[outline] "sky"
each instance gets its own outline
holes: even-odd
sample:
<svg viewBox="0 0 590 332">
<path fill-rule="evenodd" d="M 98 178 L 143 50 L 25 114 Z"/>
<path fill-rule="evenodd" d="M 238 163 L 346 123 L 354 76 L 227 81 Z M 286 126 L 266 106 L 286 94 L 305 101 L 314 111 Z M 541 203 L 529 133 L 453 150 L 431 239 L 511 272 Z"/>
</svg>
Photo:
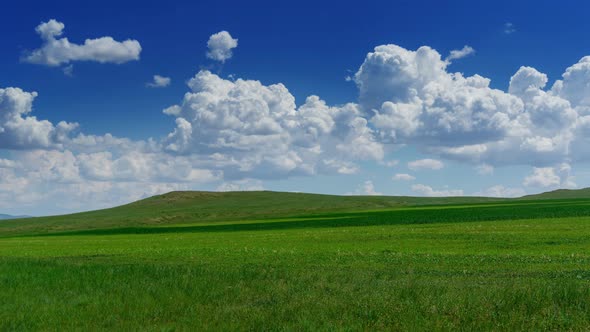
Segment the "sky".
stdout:
<svg viewBox="0 0 590 332">
<path fill-rule="evenodd" d="M 281 2 L 273 1 L 125 2 L 109 0 L 80 5 L 79 1 L 34 1 L 5 4 L 0 14 L 0 28 L 4 32 L 0 57 L 0 213 L 36 215 L 60 214 L 114 206 L 173 190 L 274 190 L 333 194 L 441 196 L 477 195 L 510 197 L 562 188 L 590 187 L 590 47 L 587 39 L 590 23 L 586 18 L 590 5 L 574 1 L 496 1 L 492 2 L 452 1 Z"/>
</svg>

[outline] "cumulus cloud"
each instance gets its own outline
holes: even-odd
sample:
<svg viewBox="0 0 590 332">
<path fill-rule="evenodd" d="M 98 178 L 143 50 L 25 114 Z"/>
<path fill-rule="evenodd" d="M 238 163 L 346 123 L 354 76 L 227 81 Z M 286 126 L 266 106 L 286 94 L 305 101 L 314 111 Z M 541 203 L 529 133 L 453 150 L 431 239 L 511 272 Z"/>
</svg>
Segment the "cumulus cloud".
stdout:
<svg viewBox="0 0 590 332">
<path fill-rule="evenodd" d="M 396 181 L 411 181 L 415 180 L 415 177 L 409 174 L 401 173 L 397 173 L 399 174 L 395 174 L 392 179 Z"/>
<path fill-rule="evenodd" d="M 524 178 L 523 185 L 530 187 L 535 187 L 546 188 L 550 187 L 575 188 L 576 186 L 574 179 L 570 174 L 571 172 L 571 165 L 564 163 L 554 167 L 533 167 L 533 173 Z"/>
<path fill-rule="evenodd" d="M 0 149 L 22 149 L 45 148 L 55 148 L 60 147 L 66 138 L 78 125 L 75 123 L 60 122 L 56 125 L 46 120 L 39 120 L 34 116 L 30 116 L 33 102 L 37 96 L 37 92 L 26 92 L 18 88 L 7 88 L 5 89 L 0 89 Z"/>
<path fill-rule="evenodd" d="M 449 189 L 441 190 L 436 190 L 429 186 L 421 184 L 417 184 L 412 186 L 412 190 L 419 195 L 423 196 L 434 197 L 440 197 L 459 196 L 463 196 L 463 190 L 447 190 Z"/>
<path fill-rule="evenodd" d="M 212 165 L 223 170 L 226 177 L 233 178 L 251 177 L 258 178 L 281 177 L 292 175 L 308 175 L 320 172 L 337 172 L 343 174 L 355 173 L 358 168 L 353 162 L 359 160 L 383 160 L 384 148 L 374 137 L 373 132 L 355 104 L 348 104 L 338 107 L 329 106 L 317 96 L 310 96 L 299 108 L 295 104 L 295 99 L 283 84 L 265 86 L 258 81 L 238 79 L 234 81 L 224 79 L 208 71 L 201 71 L 187 83 L 191 91 L 186 94 L 181 104 L 169 107 L 163 112 L 176 118 L 176 127 L 163 142 L 167 152 L 183 155 L 197 154 L 207 157 Z"/>
<path fill-rule="evenodd" d="M 526 194 L 525 190 L 521 188 L 516 188 L 506 187 L 502 185 L 495 185 L 484 190 L 474 193 L 474 196 L 493 197 L 499 197 L 503 198 L 510 197 L 520 197 Z"/>
<path fill-rule="evenodd" d="M 200 185 L 221 180 L 223 174 L 214 170 L 200 168 L 198 161 L 191 158 L 182 157 L 172 158 L 168 155 L 139 148 L 137 143 L 136 146 L 118 149 L 114 148 L 108 151 L 90 153 L 73 151 L 74 145 L 69 149 L 42 149 L 14 151 L 11 155 L 14 160 L 3 168 L 0 162 L 0 197 L 2 202 L 11 202 L 20 206 L 50 204 L 56 212 L 75 211 L 96 208 L 102 208 L 125 203 L 152 195 L 174 190 L 188 190 Z M 0 208 L 10 208 L 14 207 L 0 202 Z M 69 197 L 65 201 L 56 197 Z"/>
<path fill-rule="evenodd" d="M 102 63 L 114 63 L 119 64 L 139 59 L 142 48 L 138 41 L 129 39 L 119 42 L 108 36 L 94 39 L 86 39 L 84 44 L 71 43 L 67 38 L 59 38 L 63 33 L 65 26 L 62 22 L 52 19 L 47 22 L 42 23 L 36 27 L 36 31 L 42 39 L 43 43 L 41 47 L 25 54 L 22 60 L 25 62 L 50 66 L 57 66 L 75 61 L 94 61 Z"/>
<path fill-rule="evenodd" d="M 371 180 L 367 180 L 361 185 L 353 192 L 347 193 L 347 195 L 360 195 L 373 196 L 377 196 L 382 195 L 382 193 L 375 190 L 374 184 Z"/>
<path fill-rule="evenodd" d="M 225 31 L 221 31 L 210 36 L 207 44 L 208 50 L 206 54 L 207 57 L 215 61 L 224 62 L 232 57 L 232 50 L 238 46 L 238 39 L 233 39 L 229 32 Z"/>
<path fill-rule="evenodd" d="M 428 169 L 431 170 L 439 170 L 443 168 L 444 167 L 444 163 L 439 160 L 426 158 L 428 159 L 425 159 L 417 160 L 409 162 L 407 166 L 411 170 L 415 170 L 413 171 L 420 170 Z"/>
<path fill-rule="evenodd" d="M 475 54 L 475 50 L 471 46 L 465 45 L 462 49 L 458 50 L 452 50 L 448 56 L 446 57 L 445 61 L 449 63 L 455 60 L 459 59 Z"/>
<path fill-rule="evenodd" d="M 258 191 L 265 190 L 262 181 L 253 179 L 243 179 L 239 180 L 226 182 L 221 183 L 215 190 L 225 192 L 228 191 Z"/>
<path fill-rule="evenodd" d="M 157 88 L 161 88 L 169 86 L 171 82 L 171 78 L 170 77 L 166 77 L 159 75 L 154 75 L 153 77 L 153 81 L 146 84 L 148 87 Z"/>
<path fill-rule="evenodd" d="M 198 72 L 188 83 L 188 91 L 177 105 L 171 106 L 163 111 L 173 117 L 175 125 L 165 137 L 138 141 L 108 135 L 88 135 L 76 132 L 76 123 L 41 120 L 32 115 L 32 103 L 37 94 L 16 88 L 0 89 L 0 149 L 11 151 L 11 155 L 0 160 L 0 197 L 20 202 L 49 199 L 57 194 L 56 188 L 83 192 L 90 197 L 99 191 L 121 195 L 128 189 L 130 198 L 172 188 L 185 189 L 203 183 L 220 183 L 218 190 L 255 187 L 263 180 L 318 174 L 356 174 L 366 161 L 390 167 L 397 163 L 385 160 L 385 156 L 403 146 L 409 146 L 430 158 L 408 162 L 410 170 L 441 169 L 447 160 L 469 163 L 481 174 L 492 174 L 495 168 L 513 165 L 528 165 L 534 170 L 523 181 L 524 186 L 536 188 L 575 187 L 571 166 L 589 160 L 590 152 L 590 57 L 585 57 L 565 70 L 560 80 L 550 84 L 548 77 L 534 68 L 523 66 L 512 76 L 507 91 L 491 88 L 489 79 L 478 75 L 466 76 L 448 71 L 449 63 L 435 49 L 425 46 L 412 51 L 396 45 L 380 45 L 367 54 L 353 79 L 359 90 L 359 100 L 341 105 L 330 105 L 317 96 L 310 96 L 298 104 L 286 86 L 280 83 L 266 85 L 256 80 L 225 78 L 205 70 Z M 67 39 L 61 38 L 63 23 L 50 21 L 36 29 L 48 45 L 66 45 Z M 411 188 L 420 195 L 435 196 L 463 195 L 463 190 L 437 189 L 417 183 Z M 47 59 L 46 64 L 56 65 L 82 59 L 63 55 L 59 52 L 39 53 Z M 520 189 L 496 186 L 480 191 L 488 195 L 516 196 Z M 358 189 L 364 194 L 376 193 L 373 182 L 369 181 Z M 221 61 L 230 58 L 232 47 L 225 47 L 227 52 L 213 53 Z M 395 175 L 398 180 L 410 180 L 411 174 Z"/>
<path fill-rule="evenodd" d="M 545 88 L 548 82 L 547 76 L 530 67 L 521 67 L 511 79 L 508 91 L 489 88 L 490 80 L 478 75 L 466 77 L 460 73 L 447 72 L 447 64 L 436 50 L 425 46 L 415 51 L 408 50 L 396 45 L 381 45 L 368 54 L 354 77 L 360 93 L 359 106 L 381 142 L 397 145 L 411 145 L 428 154 L 475 164 L 486 164 L 494 167 L 519 164 L 526 164 L 538 167 L 546 167 L 559 161 L 587 159 L 589 142 L 586 137 L 590 131 L 590 101 L 586 99 L 590 92 L 586 83 L 590 81 L 590 57 L 585 57 L 565 71 L 562 80 L 557 80 L 549 91 Z"/>
<path fill-rule="evenodd" d="M 560 177 L 556 174 L 553 168 L 549 167 L 545 167 L 541 168 L 534 168 L 533 173 L 525 178 L 522 184 L 526 186 L 543 187 L 548 187 L 555 186 L 559 185 L 560 181 Z"/>
</svg>

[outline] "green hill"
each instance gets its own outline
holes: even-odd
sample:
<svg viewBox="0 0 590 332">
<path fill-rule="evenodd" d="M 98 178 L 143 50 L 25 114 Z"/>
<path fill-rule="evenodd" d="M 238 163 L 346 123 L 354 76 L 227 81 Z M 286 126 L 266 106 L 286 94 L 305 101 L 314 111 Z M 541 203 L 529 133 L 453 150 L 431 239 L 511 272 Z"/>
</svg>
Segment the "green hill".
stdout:
<svg viewBox="0 0 590 332">
<path fill-rule="evenodd" d="M 502 199 L 479 197 L 433 197 L 375 196 L 344 196 L 298 193 L 262 191 L 244 192 L 209 192 L 189 191 L 187 192 L 173 192 L 155 196 L 122 206 L 106 209 L 66 215 L 3 221 L 0 225 L 0 235 L 49 233 L 66 231 L 146 226 L 151 226 L 222 221 L 249 220 L 303 216 L 333 212 L 347 212 L 388 209 L 405 206 L 472 203 L 497 201 Z"/>
<path fill-rule="evenodd" d="M 585 331 L 590 324 L 590 253 L 590 199 L 496 199 L 472 197 L 441 198 L 338 196 L 272 192 L 173 192 L 110 209 L 60 216 L 0 222 L 0 310 L 0 331 L 43 330 L 193 330 L 205 331 L 234 330 L 335 330 L 419 331 L 458 330 L 488 331 L 505 330 L 546 330 Z"/>
<path fill-rule="evenodd" d="M 510 200 L 501 198 L 475 197 L 421 197 L 399 196 L 345 196 L 299 193 L 263 191 L 239 192 L 216 192 L 186 191 L 184 192 L 173 192 L 148 198 L 128 204 L 112 208 L 67 215 L 45 217 L 4 220 L 0 224 L 0 236 L 8 236 L 18 234 L 35 234 L 100 229 L 206 223 L 223 221 L 254 220 L 306 216 L 336 212 L 340 213 L 389 209 L 410 206 L 481 203 Z M 526 200 L 590 198 L 590 188 L 577 190 L 560 190 L 534 195 L 525 196 L 519 199 Z"/>
<path fill-rule="evenodd" d="M 590 188 L 584 188 L 582 189 L 574 189 L 576 190 L 568 189 L 560 189 L 552 191 L 539 194 L 532 195 L 528 195 L 521 198 L 522 199 L 529 199 L 533 200 L 544 199 L 563 199 L 590 198 Z"/>
</svg>

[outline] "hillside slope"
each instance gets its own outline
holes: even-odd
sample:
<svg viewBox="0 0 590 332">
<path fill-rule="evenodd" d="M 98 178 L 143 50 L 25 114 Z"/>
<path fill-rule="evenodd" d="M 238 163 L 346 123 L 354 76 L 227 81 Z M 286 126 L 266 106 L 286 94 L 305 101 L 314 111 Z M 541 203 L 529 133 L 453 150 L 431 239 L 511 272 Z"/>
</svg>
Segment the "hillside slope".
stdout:
<svg viewBox="0 0 590 332">
<path fill-rule="evenodd" d="M 471 203 L 497 201 L 502 199 L 479 197 L 447 197 L 441 198 L 390 196 L 343 196 L 297 193 L 261 191 L 255 192 L 206 192 L 191 191 L 187 192 L 174 192 L 155 196 L 125 205 L 113 208 L 60 216 L 44 217 L 2 221 L 0 225 L 0 236 L 19 234 L 48 233 L 77 230 L 100 229 L 140 226 L 151 226 L 221 221 L 279 218 L 334 212 L 346 212 L 387 209 L 404 206 Z"/>
<path fill-rule="evenodd" d="M 539 194 L 523 196 L 521 199 L 533 200 L 544 199 L 577 199 L 590 198 L 590 188 L 584 188 L 582 189 L 561 189 L 543 193 Z"/>
</svg>

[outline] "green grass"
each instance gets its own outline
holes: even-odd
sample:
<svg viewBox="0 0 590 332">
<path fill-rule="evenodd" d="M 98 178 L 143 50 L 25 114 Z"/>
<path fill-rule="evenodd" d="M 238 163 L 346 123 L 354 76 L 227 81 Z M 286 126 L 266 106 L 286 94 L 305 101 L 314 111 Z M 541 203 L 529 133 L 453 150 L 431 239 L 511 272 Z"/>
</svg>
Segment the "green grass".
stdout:
<svg viewBox="0 0 590 332">
<path fill-rule="evenodd" d="M 209 193 L 179 193 L 157 197 L 115 209 L 68 216 L 24 220 L 23 225 L 11 221 L 0 228 L 0 330 L 327 330 L 586 330 L 590 323 L 590 199 L 488 201 L 481 198 L 445 201 L 404 198 L 341 198 L 295 194 L 253 193 L 249 201 L 244 193 L 211 197 Z M 260 202 L 261 196 L 275 201 Z"/>
<path fill-rule="evenodd" d="M 105 229 L 135 226 L 139 227 L 178 224 L 183 223 L 187 224 L 220 221 L 232 221 L 288 217 L 296 215 L 309 215 L 333 212 L 345 212 L 384 209 L 405 206 L 470 203 L 500 201 L 496 198 L 469 197 L 433 198 L 377 196 L 342 196 L 296 193 L 262 191 L 260 192 L 173 192 L 148 198 L 140 201 L 114 208 L 62 216 L 0 221 L 0 236 L 10 234 L 38 234 L 76 230 Z"/>
</svg>

